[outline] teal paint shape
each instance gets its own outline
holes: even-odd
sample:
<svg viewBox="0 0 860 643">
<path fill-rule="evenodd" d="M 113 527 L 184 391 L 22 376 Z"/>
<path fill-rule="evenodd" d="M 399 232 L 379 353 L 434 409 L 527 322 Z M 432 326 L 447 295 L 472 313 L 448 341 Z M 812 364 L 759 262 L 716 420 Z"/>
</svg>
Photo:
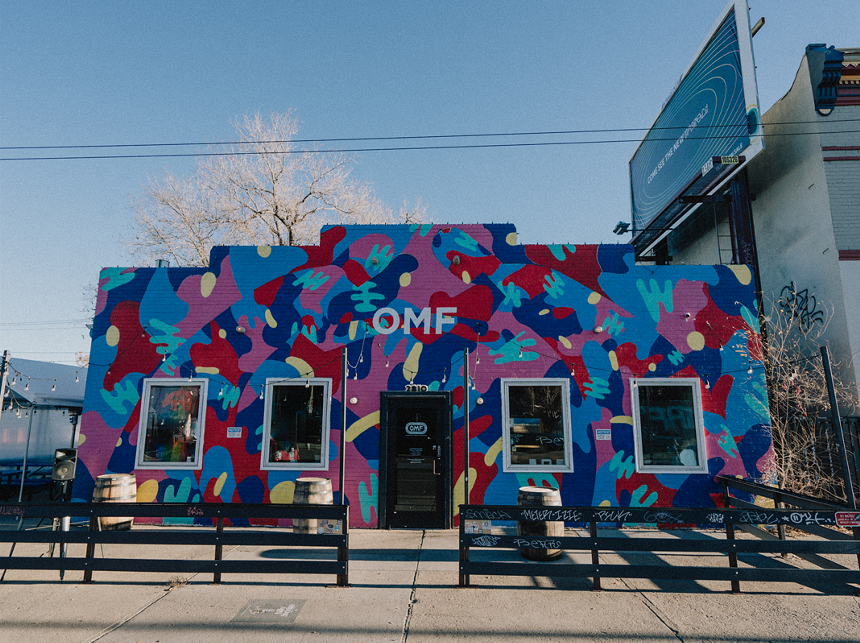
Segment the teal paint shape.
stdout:
<svg viewBox="0 0 860 643">
<path fill-rule="evenodd" d="M 178 486 L 171 484 L 166 487 L 164 493 L 164 502 L 170 503 L 174 502 L 179 503 L 189 503 L 192 489 L 192 482 L 193 476 L 186 475 Z M 163 525 L 193 524 L 195 518 L 191 517 L 187 518 L 167 517 L 163 519 Z"/>
<path fill-rule="evenodd" d="M 469 250 L 475 252 L 478 250 L 478 245 L 474 238 L 473 238 L 462 230 L 458 230 L 458 236 L 454 240 L 456 244 Z"/>
<path fill-rule="evenodd" d="M 574 254 L 576 250 L 575 245 L 569 244 L 549 244 L 547 247 L 552 254 L 554 258 L 560 261 L 565 261 L 568 255 L 565 252 L 566 249 L 570 255 Z"/>
<path fill-rule="evenodd" d="M 747 324 L 756 334 L 760 333 L 759 321 L 757 315 L 755 314 L 746 307 L 742 306 L 740 310 L 741 315 L 744 320 Z"/>
<path fill-rule="evenodd" d="M 654 504 L 658 498 L 657 492 L 652 492 L 649 496 L 645 497 L 648 490 L 647 485 L 642 485 L 633 491 L 631 495 L 630 507 L 648 507 Z"/>
<path fill-rule="evenodd" d="M 364 481 L 359 482 L 358 488 L 359 494 L 359 503 L 363 521 L 367 524 L 371 523 L 372 513 L 376 508 L 378 495 L 378 478 L 376 474 L 371 473 L 370 477 L 371 487 L 369 492 Z"/>
<path fill-rule="evenodd" d="M 551 474 L 545 473 L 517 473 L 516 477 L 519 487 L 531 485 L 530 479 L 536 487 L 550 487 L 557 488 L 558 482 Z"/>
<path fill-rule="evenodd" d="M 546 282 L 543 287 L 543 288 L 552 299 L 558 299 L 564 295 L 564 291 L 563 286 L 565 285 L 565 281 L 559 273 L 552 271 L 551 275 L 544 276 Z"/>
<path fill-rule="evenodd" d="M 624 459 L 624 450 L 620 450 L 615 453 L 609 464 L 609 470 L 613 471 L 617 470 L 616 476 L 617 480 L 623 477 L 630 479 L 635 471 L 635 466 L 632 455 Z"/>
<path fill-rule="evenodd" d="M 717 442 L 726 454 L 732 459 L 738 457 L 739 454 L 733 437 L 726 426 L 722 424 L 723 431 L 718 437 Z"/>
<path fill-rule="evenodd" d="M 512 282 L 503 287 L 500 284 L 498 287 L 504 295 L 504 299 L 501 305 L 510 305 L 518 309 L 521 305 L 521 301 L 525 293 L 525 292 Z"/>
<path fill-rule="evenodd" d="M 313 269 L 310 269 L 302 273 L 294 280 L 293 285 L 300 285 L 304 288 L 313 291 L 317 289 L 330 279 L 321 271 L 315 274 Z"/>
<path fill-rule="evenodd" d="M 100 289 L 104 291 L 109 291 L 115 288 L 123 285 L 133 280 L 135 276 L 135 272 L 134 271 L 122 273 L 126 268 L 116 267 L 106 268 L 101 272 L 101 279 L 106 278 L 109 280 Z"/>
<path fill-rule="evenodd" d="M 608 380 L 593 376 L 591 381 L 587 382 L 583 385 L 585 389 L 585 395 L 593 397 L 597 399 L 604 399 L 609 392 Z"/>
<path fill-rule="evenodd" d="M 677 366 L 685 360 L 684 356 L 679 351 L 675 350 L 670 353 L 667 357 L 673 366 Z"/>
<path fill-rule="evenodd" d="M 224 384 L 223 389 L 223 394 L 219 393 L 219 397 L 222 401 L 222 410 L 227 410 L 228 406 L 231 408 L 236 406 L 240 397 L 240 390 L 238 387 L 234 387 L 230 384 Z"/>
<path fill-rule="evenodd" d="M 156 352 L 162 355 L 167 355 L 172 353 L 181 345 L 185 342 L 184 338 L 175 336 L 180 330 L 176 327 L 168 324 L 158 319 L 154 318 L 149 320 L 148 327 L 148 331 L 150 335 L 150 343 L 157 345 Z"/>
<path fill-rule="evenodd" d="M 770 415 L 769 409 L 765 401 L 766 397 L 766 386 L 760 382 L 755 382 L 753 388 L 756 394 L 750 393 L 744 394 L 744 400 L 749 408 L 760 417 L 763 419 L 769 419 Z"/>
<path fill-rule="evenodd" d="M 384 270 L 390 264 L 394 257 L 393 252 L 390 252 L 391 246 L 386 245 L 380 251 L 379 244 L 375 244 L 373 249 L 370 254 L 364 262 L 364 267 L 368 273 L 378 274 Z M 377 258 L 377 264 L 373 263 L 373 258 Z"/>
<path fill-rule="evenodd" d="M 539 358 L 539 354 L 533 351 L 523 352 L 522 357 L 519 356 L 521 348 L 532 346 L 536 344 L 536 340 L 532 338 L 525 339 L 520 342 L 516 341 L 527 331 L 522 331 L 511 340 L 507 342 L 497 349 L 488 350 L 488 355 L 492 357 L 499 356 L 494 362 L 496 364 L 501 364 L 513 362 L 522 362 L 533 361 Z"/>
<path fill-rule="evenodd" d="M 115 384 L 113 388 L 113 392 L 109 392 L 104 389 L 100 391 L 102 398 L 114 412 L 120 415 L 126 415 L 132 411 L 140 398 L 135 385 L 127 379 Z M 126 411 L 126 404 L 130 404 L 130 408 Z"/>
<path fill-rule="evenodd" d="M 357 292 L 351 295 L 351 300 L 359 302 L 356 306 L 356 311 L 361 312 L 375 312 L 377 308 L 372 302 L 375 300 L 383 300 L 386 298 L 382 294 L 371 292 L 371 289 L 375 287 L 375 283 L 371 281 L 367 281 L 356 288 Z"/>
<path fill-rule="evenodd" d="M 604 320 L 602 326 L 610 336 L 616 336 L 624 331 L 624 322 L 620 320 L 619 315 L 610 310 L 611 316 L 607 316 Z"/>
<path fill-rule="evenodd" d="M 637 279 L 636 285 L 654 322 L 659 322 L 660 318 L 660 313 L 659 304 L 662 303 L 667 313 L 673 312 L 673 287 L 670 280 L 665 280 L 663 289 L 661 290 L 656 279 L 651 278 L 649 282 L 649 288 L 646 287 L 643 279 Z"/>
</svg>

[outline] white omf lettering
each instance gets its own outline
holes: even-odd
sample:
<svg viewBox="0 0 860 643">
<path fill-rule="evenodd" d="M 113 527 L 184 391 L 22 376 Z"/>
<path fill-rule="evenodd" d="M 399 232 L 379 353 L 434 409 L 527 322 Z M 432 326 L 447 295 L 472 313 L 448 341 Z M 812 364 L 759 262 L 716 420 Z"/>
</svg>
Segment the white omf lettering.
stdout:
<svg viewBox="0 0 860 643">
<path fill-rule="evenodd" d="M 376 311 L 372 320 L 372 325 L 375 331 L 384 335 L 389 335 L 401 326 L 401 316 L 396 310 L 390 307 L 383 307 Z M 409 334 L 412 327 L 423 326 L 424 332 L 429 334 L 432 315 L 431 308 L 424 308 L 418 314 L 412 309 L 408 308 L 404 310 L 403 329 L 404 334 Z M 435 334 L 442 334 L 444 324 L 454 325 L 457 319 L 446 315 L 456 313 L 458 309 L 451 307 L 441 307 L 436 309 Z M 382 319 L 385 315 L 391 318 L 391 324 L 386 326 L 382 325 Z"/>
</svg>

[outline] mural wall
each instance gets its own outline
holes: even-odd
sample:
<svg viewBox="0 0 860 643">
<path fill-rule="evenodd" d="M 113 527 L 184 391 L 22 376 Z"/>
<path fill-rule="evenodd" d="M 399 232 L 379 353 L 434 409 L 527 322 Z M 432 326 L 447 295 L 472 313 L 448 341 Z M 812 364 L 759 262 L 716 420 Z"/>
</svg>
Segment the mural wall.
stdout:
<svg viewBox="0 0 860 643">
<path fill-rule="evenodd" d="M 349 404 L 346 409 L 346 490 L 353 526 L 376 527 L 378 514 L 380 391 L 402 391 L 410 382 L 453 392 L 454 507 L 463 500 L 463 353 L 468 348 L 474 390 L 470 391 L 470 482 L 472 503 L 515 504 L 519 487 L 528 484 L 559 486 L 565 505 L 646 506 L 708 506 L 721 503 L 714 475 L 725 474 L 760 479 L 771 450 L 754 289 L 746 266 L 635 266 L 632 247 L 625 245 L 518 245 L 513 225 L 365 226 L 327 227 L 314 247 L 215 247 L 208 268 L 106 268 L 100 277 L 74 498 L 89 501 L 98 474 L 135 472 L 140 502 L 291 502 L 296 479 L 306 474 L 330 477 L 337 492 L 341 415 L 341 351 L 347 346 Z M 631 378 L 699 378 L 707 467 L 707 474 L 640 473 L 635 468 Z M 573 473 L 503 472 L 502 378 L 566 378 L 569 382 Z M 330 429 L 326 471 L 262 470 L 266 380 L 272 378 L 331 378 Z M 200 468 L 135 469 L 142 394 L 146 378 L 195 378 L 207 380 Z M 429 324 L 414 320 L 429 308 Z M 413 323 L 404 329 L 407 308 Z"/>
</svg>

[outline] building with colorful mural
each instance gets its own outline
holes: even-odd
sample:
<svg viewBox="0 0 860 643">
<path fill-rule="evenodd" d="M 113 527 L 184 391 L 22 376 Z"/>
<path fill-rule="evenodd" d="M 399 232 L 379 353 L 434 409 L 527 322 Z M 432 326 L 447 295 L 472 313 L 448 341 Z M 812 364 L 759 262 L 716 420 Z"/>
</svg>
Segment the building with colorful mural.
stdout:
<svg viewBox="0 0 860 643">
<path fill-rule="evenodd" d="M 215 247 L 208 268 L 107 268 L 101 273 L 73 496 L 89 501 L 97 476 L 107 473 L 135 473 L 138 502 L 291 502 L 298 477 L 329 477 L 339 498 L 341 426 L 346 426 L 343 479 L 353 527 L 445 527 L 457 524 L 457 508 L 464 498 L 464 422 L 468 405 L 470 502 L 514 505 L 521 485 L 558 486 L 565 506 L 720 506 L 718 473 L 761 480 L 772 452 L 752 274 L 746 266 L 639 266 L 629 245 L 518 245 L 513 225 L 435 225 L 333 226 L 323 229 L 318 247 Z"/>
</svg>

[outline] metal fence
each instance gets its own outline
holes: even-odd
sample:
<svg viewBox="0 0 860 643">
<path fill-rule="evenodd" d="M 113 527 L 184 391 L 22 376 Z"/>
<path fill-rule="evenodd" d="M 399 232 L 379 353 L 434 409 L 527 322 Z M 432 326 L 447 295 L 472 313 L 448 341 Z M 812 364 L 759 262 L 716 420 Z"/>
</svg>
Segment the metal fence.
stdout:
<svg viewBox="0 0 860 643">
<path fill-rule="evenodd" d="M 211 573 L 215 584 L 220 583 L 222 573 L 249 574 L 336 574 L 338 586 L 348 585 L 348 507 L 336 505 L 223 504 L 217 503 L 184 504 L 180 503 L 99 503 L 32 504 L 0 504 L 0 517 L 19 518 L 19 526 L 26 517 L 53 518 L 61 512 L 90 520 L 88 530 L 54 530 L 0 530 L 0 542 L 14 543 L 9 557 L 0 558 L 0 568 L 40 570 L 84 571 L 84 582 L 91 582 L 95 571 Z M 223 546 L 252 546 L 337 548 L 337 560 L 296 560 L 278 559 L 256 560 L 222 560 Z M 101 517 L 166 518 L 193 519 L 198 522 L 210 519 L 212 528 L 198 525 L 181 528 L 167 526 L 156 529 L 141 529 L 101 531 L 99 527 Z M 294 533 L 267 528 L 231 530 L 232 522 L 273 521 L 282 519 L 314 519 L 328 522 L 336 533 Z M 150 545 L 209 545 L 213 547 L 213 559 L 189 560 L 150 558 Z M 68 544 L 86 544 L 84 557 L 12 556 L 17 543 L 44 543 L 53 546 L 59 545 L 62 553 Z M 106 558 L 103 549 L 104 544 L 139 545 L 138 555 L 131 558 Z M 96 557 L 96 545 L 101 545 L 103 557 Z"/>
<path fill-rule="evenodd" d="M 860 571 L 838 565 L 823 569 L 802 569 L 789 566 L 739 567 L 737 555 L 742 554 L 796 554 L 800 555 L 853 554 L 860 560 L 860 530 L 853 537 L 830 527 L 860 522 L 860 512 L 821 510 L 802 512 L 792 509 L 768 509 L 752 505 L 746 509 L 718 508 L 546 507 L 460 505 L 459 586 L 470 586 L 472 575 L 567 577 L 591 577 L 594 590 L 601 590 L 601 577 L 628 578 L 729 581 L 733 593 L 740 592 L 740 581 L 815 583 L 860 583 Z M 610 552 L 722 554 L 725 566 L 683 565 L 676 560 L 671 564 L 602 564 L 600 554 Z M 591 563 L 577 563 L 568 558 L 552 562 L 520 562 L 499 556 L 491 560 L 471 561 L 471 549 L 492 549 L 533 548 L 591 552 Z M 491 525 L 500 521 L 510 522 L 561 521 L 589 527 L 589 536 L 536 537 L 493 533 Z M 735 539 L 735 526 L 786 525 L 818 535 L 816 540 L 742 540 Z M 726 528 L 726 538 L 689 539 L 674 537 L 659 528 L 706 525 Z M 609 535 L 598 533 L 598 525 L 620 527 L 624 525 L 656 527 L 653 537 L 630 538 L 619 532 Z M 482 525 L 482 533 L 477 533 L 476 525 Z"/>
</svg>

